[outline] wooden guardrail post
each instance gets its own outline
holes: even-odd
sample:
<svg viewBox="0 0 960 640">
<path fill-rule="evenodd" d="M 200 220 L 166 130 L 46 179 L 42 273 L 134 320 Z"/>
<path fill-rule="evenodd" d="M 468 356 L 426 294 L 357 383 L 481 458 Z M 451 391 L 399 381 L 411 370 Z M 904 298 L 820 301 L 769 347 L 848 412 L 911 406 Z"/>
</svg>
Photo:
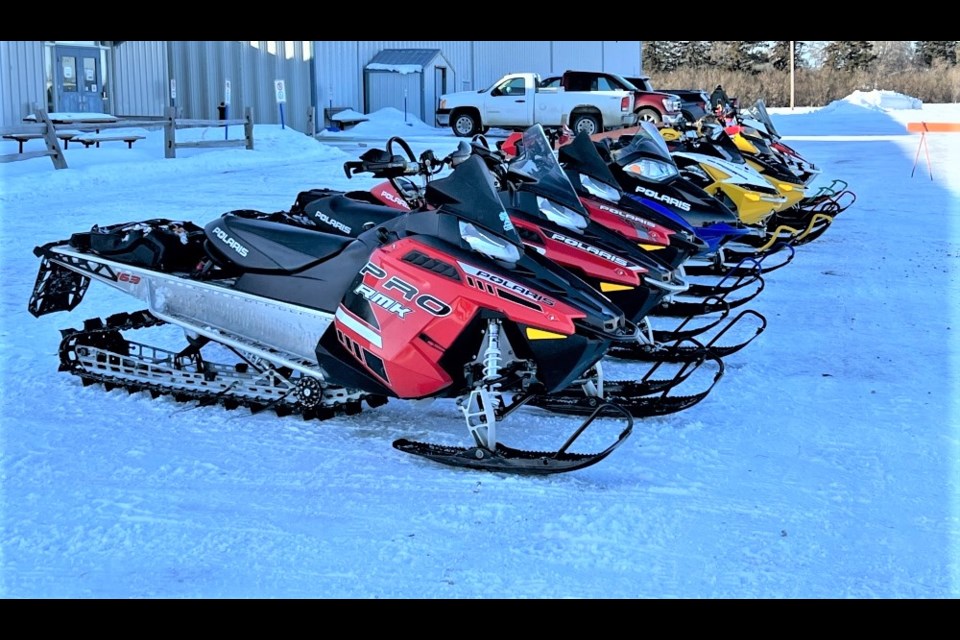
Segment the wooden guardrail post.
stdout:
<svg viewBox="0 0 960 640">
<path fill-rule="evenodd" d="M 45 109 L 34 106 L 34 115 L 38 123 L 42 122 L 45 126 L 43 135 L 47 149 L 54 165 L 55 169 L 67 169 L 67 164 L 60 145 L 59 139 L 56 135 L 56 130 Z"/>
<path fill-rule="evenodd" d="M 312 137 L 316 135 L 316 107 L 312 106 L 308 109 L 307 126 L 307 135 Z"/>
<path fill-rule="evenodd" d="M 164 150 L 165 158 L 176 158 L 176 107 L 168 107 L 164 125 Z"/>
<path fill-rule="evenodd" d="M 254 150 L 254 145 L 253 128 L 254 130 L 252 107 L 245 107 L 245 117 L 244 131 L 246 142 L 246 149 L 250 150 Z"/>
</svg>

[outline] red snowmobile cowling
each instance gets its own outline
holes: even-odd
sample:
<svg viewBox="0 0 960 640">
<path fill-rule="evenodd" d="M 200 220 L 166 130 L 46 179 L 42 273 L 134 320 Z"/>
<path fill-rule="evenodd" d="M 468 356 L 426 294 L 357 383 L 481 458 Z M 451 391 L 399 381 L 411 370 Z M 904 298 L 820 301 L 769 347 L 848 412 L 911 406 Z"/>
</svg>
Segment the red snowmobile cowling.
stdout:
<svg viewBox="0 0 960 640">
<path fill-rule="evenodd" d="M 360 365 L 378 378 L 400 398 L 423 398 L 437 394 L 448 386 L 451 380 L 439 361 L 464 330 L 464 326 L 483 308 L 495 307 L 519 325 L 563 336 L 570 336 L 577 332 L 573 320 L 586 317 L 584 313 L 558 299 L 524 286 L 504 274 L 496 273 L 488 267 L 460 260 L 451 265 L 450 256 L 410 236 L 377 248 L 361 271 L 363 282 L 353 291 L 369 301 L 374 318 L 365 318 L 350 310 L 343 302 L 337 309 L 335 320 L 339 342 L 359 361 Z M 454 266 L 458 277 L 438 278 L 431 282 L 428 290 L 412 285 L 423 281 L 423 269 L 410 260 L 411 254 L 417 255 L 417 261 L 430 260 Z M 365 351 L 376 356 L 377 360 L 366 357 Z"/>
</svg>

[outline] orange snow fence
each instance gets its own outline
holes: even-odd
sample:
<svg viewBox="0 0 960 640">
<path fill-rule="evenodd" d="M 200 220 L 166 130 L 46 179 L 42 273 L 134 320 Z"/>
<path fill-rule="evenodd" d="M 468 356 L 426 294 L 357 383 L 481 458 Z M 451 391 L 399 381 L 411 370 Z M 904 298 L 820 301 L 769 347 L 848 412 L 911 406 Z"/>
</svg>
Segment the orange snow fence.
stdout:
<svg viewBox="0 0 960 640">
<path fill-rule="evenodd" d="M 912 122 L 907 124 L 907 128 L 908 132 L 918 132 L 922 133 L 933 132 L 960 132 L 960 123 L 926 122 Z"/>
<path fill-rule="evenodd" d="M 928 122 L 911 122 L 907 124 L 907 131 L 915 133 L 920 132 L 921 136 L 916 155 L 911 177 L 914 175 L 917 165 L 921 148 L 925 150 L 929 173 L 931 180 L 933 179 L 932 172 L 932 167 L 929 155 L 929 150 L 926 139 L 926 133 L 933 133 L 960 132 L 960 123 Z"/>
</svg>

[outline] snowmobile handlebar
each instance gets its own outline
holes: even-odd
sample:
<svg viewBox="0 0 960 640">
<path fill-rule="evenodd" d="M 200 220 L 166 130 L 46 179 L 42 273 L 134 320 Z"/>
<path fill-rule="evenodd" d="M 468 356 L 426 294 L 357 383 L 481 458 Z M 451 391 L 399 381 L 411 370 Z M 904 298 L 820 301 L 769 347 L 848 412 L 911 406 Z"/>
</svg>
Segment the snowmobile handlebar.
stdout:
<svg viewBox="0 0 960 640">
<path fill-rule="evenodd" d="M 349 161 L 344 163 L 344 170 L 347 177 L 362 173 L 369 173 L 378 178 L 392 179 L 403 176 L 417 175 L 421 172 L 421 167 L 408 144 L 401 138 L 394 136 L 387 141 L 384 149 L 371 149 L 362 154 L 358 161 Z M 394 152 L 394 144 L 399 145 L 405 153 L 406 157 Z"/>
<path fill-rule="evenodd" d="M 384 149 L 371 149 L 361 155 L 359 161 L 348 161 L 344 163 L 344 171 L 348 178 L 361 173 L 368 173 L 377 178 L 392 179 L 407 176 L 422 176 L 428 179 L 440 171 L 446 166 L 454 167 L 470 154 L 465 154 L 464 143 L 455 151 L 439 161 L 434 152 L 429 149 L 416 158 L 409 144 L 401 138 L 394 136 L 387 141 Z M 406 157 L 394 152 L 394 144 L 400 146 Z"/>
</svg>

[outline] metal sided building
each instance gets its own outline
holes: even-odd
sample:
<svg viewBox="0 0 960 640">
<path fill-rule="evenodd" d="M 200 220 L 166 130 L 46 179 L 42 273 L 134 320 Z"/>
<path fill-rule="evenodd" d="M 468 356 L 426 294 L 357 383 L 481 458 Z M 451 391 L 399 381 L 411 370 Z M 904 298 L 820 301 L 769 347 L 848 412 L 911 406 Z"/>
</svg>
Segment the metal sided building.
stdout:
<svg viewBox="0 0 960 640">
<path fill-rule="evenodd" d="M 49 112 L 87 112 L 108 113 L 122 117 L 163 117 L 172 105 L 180 117 L 206 119 L 241 117 L 247 107 L 252 108 L 255 122 L 268 124 L 284 122 L 296 130 L 307 131 L 309 108 L 315 101 L 312 79 L 313 47 L 312 42 L 180 41 L 0 41 L 0 126 L 14 126 L 31 113 L 34 105 L 45 107 Z M 275 80 L 284 80 L 284 105 L 278 103 Z"/>
<path fill-rule="evenodd" d="M 435 125 L 435 113 L 440 95 L 450 92 L 485 88 L 507 72 L 528 71 L 549 75 L 571 69 L 596 70 L 635 75 L 642 72 L 642 43 L 638 41 L 315 41 L 314 83 L 317 94 L 318 114 L 328 108 L 348 108 L 365 113 L 377 110 L 377 106 L 402 107 L 405 88 L 408 111 L 430 125 Z M 410 93 L 417 86 L 423 86 L 423 93 L 413 98 Z M 419 78 L 413 78 L 419 66 Z M 420 112 L 412 110 L 413 104 Z"/>
<path fill-rule="evenodd" d="M 15 126 L 39 104 L 51 112 L 99 112 L 125 117 L 161 117 L 173 106 L 180 117 L 203 119 L 240 117 L 247 107 L 252 109 L 256 124 L 281 124 L 311 134 L 325 126 L 324 115 L 329 108 L 349 108 L 366 114 L 387 106 L 405 109 L 431 126 L 441 93 L 483 88 L 510 71 L 532 71 L 546 75 L 570 69 L 595 69 L 633 75 L 642 72 L 642 45 L 640 41 L 0 41 L 0 126 Z M 277 80 L 283 81 L 283 91 L 278 91 Z"/>
</svg>

